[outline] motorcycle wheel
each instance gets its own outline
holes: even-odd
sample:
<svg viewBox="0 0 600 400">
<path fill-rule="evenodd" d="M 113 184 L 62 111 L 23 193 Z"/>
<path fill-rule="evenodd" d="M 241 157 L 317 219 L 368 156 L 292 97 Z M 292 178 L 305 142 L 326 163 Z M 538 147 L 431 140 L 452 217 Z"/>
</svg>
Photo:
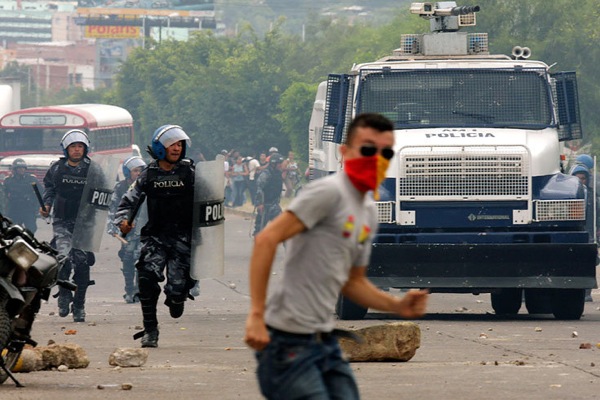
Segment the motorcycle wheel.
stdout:
<svg viewBox="0 0 600 400">
<path fill-rule="evenodd" d="M 3 290 L 0 294 L 0 349 L 2 349 L 1 356 L 7 369 L 10 370 L 15 366 L 20 356 L 21 351 L 15 352 L 8 349 L 7 346 L 9 342 L 11 333 L 11 322 L 8 314 L 6 308 L 7 295 Z M 0 384 L 4 383 L 8 378 L 8 376 L 4 370 L 0 369 Z"/>
</svg>

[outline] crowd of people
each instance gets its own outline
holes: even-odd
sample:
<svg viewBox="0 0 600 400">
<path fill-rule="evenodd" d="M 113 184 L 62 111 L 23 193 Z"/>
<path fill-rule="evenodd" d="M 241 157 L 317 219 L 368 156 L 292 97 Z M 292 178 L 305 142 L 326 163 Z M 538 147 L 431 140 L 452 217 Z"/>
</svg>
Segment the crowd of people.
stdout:
<svg viewBox="0 0 600 400">
<path fill-rule="evenodd" d="M 235 149 L 229 150 L 222 150 L 220 154 L 225 158 L 225 205 L 228 207 L 239 207 L 247 202 L 251 202 L 255 207 L 257 203 L 258 184 L 260 175 L 269 169 L 269 163 L 274 154 L 276 158 L 281 159 L 281 164 L 278 168 L 282 180 L 281 191 L 286 198 L 292 198 L 301 181 L 301 175 L 299 171 L 299 167 L 293 151 L 288 152 L 287 158 L 282 156 L 276 147 L 272 147 L 267 151 L 258 153 L 258 158 L 256 153 L 250 152 L 244 154 Z"/>
</svg>

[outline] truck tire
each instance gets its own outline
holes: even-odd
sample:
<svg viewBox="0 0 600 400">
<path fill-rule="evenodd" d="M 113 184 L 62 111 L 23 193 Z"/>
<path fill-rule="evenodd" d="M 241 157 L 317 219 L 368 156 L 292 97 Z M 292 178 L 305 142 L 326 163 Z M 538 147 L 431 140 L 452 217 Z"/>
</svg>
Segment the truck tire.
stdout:
<svg viewBox="0 0 600 400">
<path fill-rule="evenodd" d="M 497 315 L 510 315 L 517 314 L 521 308 L 522 298 L 522 289 L 511 288 L 509 289 L 501 289 L 499 292 L 491 294 L 491 300 L 492 306 L 494 310 Z"/>
<path fill-rule="evenodd" d="M 552 314 L 552 298 L 551 300 L 552 292 L 547 289 L 524 289 L 525 297 L 525 304 L 529 314 Z"/>
<path fill-rule="evenodd" d="M 585 289 L 555 289 L 551 296 L 552 312 L 556 319 L 567 320 L 579 320 L 583 314 L 585 302 Z"/>
<path fill-rule="evenodd" d="M 336 304 L 336 313 L 341 320 L 360 320 L 364 318 L 368 310 L 368 309 L 361 306 L 355 303 L 341 295 L 339 295 L 338 300 Z"/>
</svg>

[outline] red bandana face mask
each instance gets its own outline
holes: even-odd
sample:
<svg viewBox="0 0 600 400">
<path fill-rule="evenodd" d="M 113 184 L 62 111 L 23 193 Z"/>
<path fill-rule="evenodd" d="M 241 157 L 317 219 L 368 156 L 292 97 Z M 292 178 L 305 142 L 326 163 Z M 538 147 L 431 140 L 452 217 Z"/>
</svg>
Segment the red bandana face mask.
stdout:
<svg viewBox="0 0 600 400">
<path fill-rule="evenodd" d="M 363 193 L 371 190 L 375 191 L 383 181 L 390 161 L 380 155 L 376 155 L 368 157 L 360 157 L 344 161 L 344 170 L 352 183 L 356 188 L 358 190 Z M 378 194 L 375 192 L 375 199 L 378 199 Z"/>
</svg>

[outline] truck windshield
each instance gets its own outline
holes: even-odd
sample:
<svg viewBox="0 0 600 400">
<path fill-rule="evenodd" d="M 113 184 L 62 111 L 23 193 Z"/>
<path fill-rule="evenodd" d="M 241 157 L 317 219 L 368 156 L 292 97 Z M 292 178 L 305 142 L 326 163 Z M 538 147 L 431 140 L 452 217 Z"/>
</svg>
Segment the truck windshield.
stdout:
<svg viewBox="0 0 600 400">
<path fill-rule="evenodd" d="M 375 112 L 383 114 L 393 121 L 398 129 L 429 127 L 521 127 L 533 129 L 542 129 L 553 124 L 550 87 L 545 71 L 540 69 L 488 69 L 484 70 L 464 69 L 426 70 L 379 70 L 361 70 L 357 100 L 358 112 Z"/>
</svg>

